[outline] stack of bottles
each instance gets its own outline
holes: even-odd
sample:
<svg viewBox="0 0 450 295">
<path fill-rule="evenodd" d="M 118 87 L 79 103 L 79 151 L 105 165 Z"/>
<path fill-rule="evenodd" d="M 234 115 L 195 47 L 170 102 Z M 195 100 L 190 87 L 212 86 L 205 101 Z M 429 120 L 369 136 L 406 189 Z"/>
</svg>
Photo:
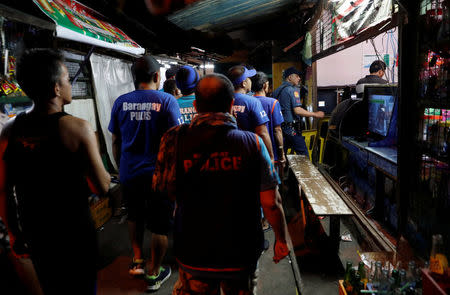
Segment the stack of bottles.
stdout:
<svg viewBox="0 0 450 295">
<path fill-rule="evenodd" d="M 413 295 L 422 294 L 422 278 L 420 269 L 413 260 L 409 262 L 407 270 L 395 268 L 392 270 L 389 262 L 384 268 L 380 261 L 371 264 L 370 269 L 366 269 L 364 262 L 359 262 L 358 268 L 354 268 L 351 261 L 346 262 L 346 270 L 344 280 L 344 287 L 348 295 L 371 294 L 402 295 Z"/>
</svg>

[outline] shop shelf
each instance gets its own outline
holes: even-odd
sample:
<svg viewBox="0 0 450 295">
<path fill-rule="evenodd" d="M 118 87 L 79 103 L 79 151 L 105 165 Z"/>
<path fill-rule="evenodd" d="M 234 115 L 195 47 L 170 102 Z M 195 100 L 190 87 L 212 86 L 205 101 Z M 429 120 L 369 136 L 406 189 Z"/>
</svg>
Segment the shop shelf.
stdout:
<svg viewBox="0 0 450 295">
<path fill-rule="evenodd" d="M 18 96 L 14 97 L 4 96 L 0 96 L 0 103 L 16 103 L 31 102 L 31 100 L 29 97 L 25 96 Z"/>
</svg>

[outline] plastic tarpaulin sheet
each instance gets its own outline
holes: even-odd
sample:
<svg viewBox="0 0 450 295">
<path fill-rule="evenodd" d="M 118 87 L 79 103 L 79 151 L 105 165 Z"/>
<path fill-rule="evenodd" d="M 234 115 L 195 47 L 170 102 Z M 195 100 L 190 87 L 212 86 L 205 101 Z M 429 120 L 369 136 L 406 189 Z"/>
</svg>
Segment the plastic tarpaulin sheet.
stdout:
<svg viewBox="0 0 450 295">
<path fill-rule="evenodd" d="M 374 26 L 390 18 L 392 13 L 392 0 L 329 0 L 328 9 L 331 13 L 332 17 L 332 27 L 334 31 L 332 35 L 334 40 L 334 44 L 343 42 L 364 30 L 372 26 Z"/>
<path fill-rule="evenodd" d="M 396 4 L 393 8 L 393 0 L 328 0 L 320 11 L 320 16 L 316 23 L 310 31 L 312 37 L 311 42 L 312 59 L 333 47 L 337 48 L 345 43 L 352 40 L 359 35 L 369 29 L 378 25 L 382 26 L 380 29 L 389 24 L 389 21 L 396 10 Z M 383 25 L 384 21 L 387 24 Z M 346 47 L 339 47 L 341 49 Z"/>
<path fill-rule="evenodd" d="M 131 63 L 123 60 L 106 56 L 96 54 L 92 54 L 90 60 L 92 71 L 97 110 L 101 128 L 106 144 L 109 157 L 117 170 L 117 166 L 114 160 L 112 150 L 112 136 L 108 129 L 113 104 L 116 99 L 121 95 L 135 90 L 131 68 Z"/>
<path fill-rule="evenodd" d="M 72 115 L 73 116 L 83 119 L 89 122 L 91 126 L 94 131 L 97 131 L 97 120 L 96 122 L 94 103 L 93 99 L 74 99 L 71 103 L 64 106 L 64 111 Z"/>
<path fill-rule="evenodd" d="M 56 23 L 56 36 L 59 38 L 67 39 L 107 48 L 113 49 L 137 55 L 143 54 L 146 51 L 136 43 L 122 31 L 118 28 L 106 22 L 101 20 L 101 16 L 93 10 L 86 6 L 74 0 L 32 0 L 44 13 Z"/>
</svg>

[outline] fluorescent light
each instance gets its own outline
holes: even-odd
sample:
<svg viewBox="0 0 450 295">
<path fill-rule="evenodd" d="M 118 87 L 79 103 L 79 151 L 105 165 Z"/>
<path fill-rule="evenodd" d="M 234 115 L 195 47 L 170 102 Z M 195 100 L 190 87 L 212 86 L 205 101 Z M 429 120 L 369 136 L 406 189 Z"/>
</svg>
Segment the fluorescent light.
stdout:
<svg viewBox="0 0 450 295">
<path fill-rule="evenodd" d="M 201 64 L 200 67 L 200 68 L 204 69 L 203 68 L 209 69 L 213 69 L 215 68 L 214 64 L 210 64 L 208 63 L 205 65 Z"/>
<path fill-rule="evenodd" d="M 191 49 L 196 50 L 203 53 L 205 52 L 205 50 L 195 47 L 191 47 Z"/>
</svg>

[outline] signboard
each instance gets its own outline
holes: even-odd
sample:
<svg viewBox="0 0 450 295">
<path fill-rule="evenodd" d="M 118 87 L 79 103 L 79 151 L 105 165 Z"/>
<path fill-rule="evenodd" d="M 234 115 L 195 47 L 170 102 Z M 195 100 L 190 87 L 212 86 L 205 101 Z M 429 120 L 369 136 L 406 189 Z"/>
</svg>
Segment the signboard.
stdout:
<svg viewBox="0 0 450 295">
<path fill-rule="evenodd" d="M 333 43 L 339 43 L 343 42 L 371 26 L 377 25 L 391 17 L 392 11 L 392 0 L 329 0 L 329 10 L 333 16 L 332 20 L 332 24 L 335 30 L 334 38 L 336 38 Z"/>
<path fill-rule="evenodd" d="M 144 54 L 145 50 L 136 43 L 123 32 L 119 29 L 106 22 L 97 18 L 98 13 L 86 6 L 74 0 L 32 0 L 44 13 L 56 23 L 56 36 L 60 38 L 67 39 L 90 44 L 97 46 L 113 49 L 138 55 Z"/>
<path fill-rule="evenodd" d="M 383 28 L 391 24 L 389 22 L 396 10 L 396 5 L 393 6 L 393 0 L 326 0 L 319 19 L 310 32 L 312 37 L 311 42 L 311 48 L 313 59 L 329 49 L 336 52 L 346 48 L 344 44 L 353 40 L 359 35 L 368 29 L 373 27 L 379 25 Z"/>
</svg>

